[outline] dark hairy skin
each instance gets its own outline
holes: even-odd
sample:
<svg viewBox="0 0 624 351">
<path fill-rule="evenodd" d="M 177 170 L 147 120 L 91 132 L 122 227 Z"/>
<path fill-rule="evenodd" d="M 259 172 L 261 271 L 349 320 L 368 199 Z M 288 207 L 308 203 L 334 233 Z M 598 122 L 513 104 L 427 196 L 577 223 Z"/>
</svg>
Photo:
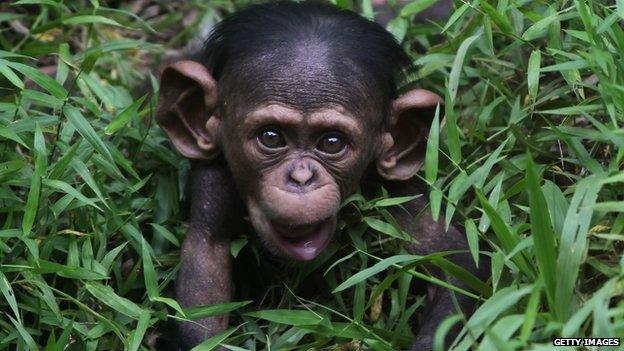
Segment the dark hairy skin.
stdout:
<svg viewBox="0 0 624 351">
<path fill-rule="evenodd" d="M 223 162 L 201 162 L 194 165 L 191 177 L 191 189 L 198 190 L 191 193 L 191 211 L 190 228 L 182 246 L 181 258 L 182 262 L 176 283 L 176 297 L 183 307 L 188 307 L 229 302 L 232 295 L 230 242 L 237 229 L 236 223 L 240 213 L 238 199 L 229 171 Z M 226 329 L 228 325 L 228 315 L 194 321 L 198 324 L 186 323 L 183 327 L 179 328 L 183 343 L 190 346 L 198 344 L 209 336 Z"/>
<path fill-rule="evenodd" d="M 451 225 L 448 230 L 444 230 L 444 220 L 442 216 L 437 222 L 432 219 L 426 198 L 420 197 L 399 207 L 392 208 L 391 213 L 404 230 L 410 233 L 418 243 L 409 243 L 405 248 L 411 253 L 424 256 L 433 253 L 443 251 L 465 251 L 467 247 L 467 242 L 464 234 L 455 227 Z M 427 350 L 431 349 L 437 326 L 450 314 L 457 313 L 453 297 L 461 309 L 462 313 L 469 317 L 476 302 L 473 298 L 460 294 L 456 294 L 452 297 L 452 292 L 439 286 L 430 285 L 430 299 L 426 312 L 425 310 L 426 321 L 418 330 L 417 336 L 411 350 Z M 468 270 L 477 277 L 483 280 L 489 277 L 488 260 L 482 258 L 478 269 L 468 253 L 461 253 L 447 257 L 450 261 Z M 419 187 L 413 182 L 390 182 L 385 184 L 391 196 L 407 196 L 419 193 Z M 451 277 L 446 277 L 440 272 L 436 272 L 442 278 L 459 287 L 466 288 L 464 284 Z M 459 331 L 459 324 L 449 332 L 447 339 L 447 345 L 451 342 Z"/>
<path fill-rule="evenodd" d="M 375 172 L 393 197 L 422 193 L 412 178 L 423 163 L 428 128 L 435 110 L 443 101 L 438 95 L 420 88 L 398 95 L 397 80 L 410 61 L 390 34 L 377 24 L 366 20 L 354 13 L 319 4 L 281 2 L 252 6 L 221 22 L 208 40 L 199 61 L 179 61 L 165 68 L 162 74 L 157 120 L 182 155 L 195 160 L 192 172 L 190 229 L 182 247 L 181 268 L 176 281 L 176 297 L 184 308 L 231 301 L 233 295 L 231 241 L 243 228 L 252 228 L 272 255 L 290 260 L 309 261 L 321 254 L 334 236 L 341 202 Z M 453 226 L 446 231 L 440 223 L 433 220 L 422 197 L 390 210 L 402 228 L 413 235 L 415 242 L 405 246 L 410 252 L 420 255 L 443 251 L 468 249 L 465 236 Z M 417 331 L 412 350 L 431 350 L 435 330 L 440 322 L 457 311 L 450 291 L 431 286 L 431 304 Z M 179 324 L 183 347 L 191 347 L 228 328 L 228 315 Z M 486 270 L 476 268 L 468 254 L 454 254 L 447 258 L 480 278 L 487 278 Z M 458 294 L 455 299 L 463 313 L 469 316 L 476 302 L 472 299 Z M 460 282 L 447 278 L 453 285 L 464 287 Z M 447 341 L 451 341 L 458 331 L 453 330 Z M 441 278 L 446 279 L 443 273 L 432 268 Z"/>
</svg>

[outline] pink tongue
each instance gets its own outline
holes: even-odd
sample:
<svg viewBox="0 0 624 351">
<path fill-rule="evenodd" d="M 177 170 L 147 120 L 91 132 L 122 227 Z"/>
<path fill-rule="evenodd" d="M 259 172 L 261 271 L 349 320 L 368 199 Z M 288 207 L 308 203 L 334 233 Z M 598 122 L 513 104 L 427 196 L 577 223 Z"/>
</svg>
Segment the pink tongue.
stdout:
<svg viewBox="0 0 624 351">
<path fill-rule="evenodd" d="M 282 224 L 275 222 L 271 222 L 278 243 L 288 255 L 296 259 L 305 261 L 314 259 L 327 245 L 332 235 L 332 231 L 335 226 L 335 218 L 331 218 L 307 225 L 292 225 Z"/>
<path fill-rule="evenodd" d="M 309 260 L 313 259 L 318 256 L 318 252 L 322 249 L 322 239 L 324 239 L 320 237 L 318 238 L 314 238 L 308 241 L 307 240 L 303 240 L 295 245 L 291 248 L 296 254 L 300 260 Z M 303 243 L 303 245 L 300 244 Z"/>
</svg>

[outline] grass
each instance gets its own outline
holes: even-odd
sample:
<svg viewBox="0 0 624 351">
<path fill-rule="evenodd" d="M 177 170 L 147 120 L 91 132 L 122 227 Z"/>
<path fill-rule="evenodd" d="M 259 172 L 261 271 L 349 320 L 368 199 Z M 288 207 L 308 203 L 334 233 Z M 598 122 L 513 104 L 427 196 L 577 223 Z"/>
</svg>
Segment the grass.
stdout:
<svg viewBox="0 0 624 351">
<path fill-rule="evenodd" d="M 178 255 L 188 213 L 186 194 L 188 163 L 175 153 L 153 121 L 155 97 L 144 92 L 157 87 L 153 68 L 195 37 L 197 29 L 244 5 L 244 1 L 192 1 L 175 3 L 25 0 L 0 4 L 0 328 L 0 350 L 152 350 L 166 342 L 171 321 L 233 311 L 233 327 L 197 348 L 205 351 L 223 342 L 232 350 L 385 350 L 407 348 L 411 339 L 410 320 L 417 319 L 427 302 L 424 296 L 410 292 L 410 286 L 421 285 L 415 277 L 431 278 L 419 260 L 401 250 L 401 234 L 383 209 L 395 199 L 352 197 L 344 208 L 343 236 L 314 264 L 282 266 L 272 259 L 258 260 L 258 243 L 246 232 L 235 238 L 232 253 L 240 266 L 262 274 L 243 274 L 237 285 L 241 297 L 231 304 L 182 310 L 172 298 L 172 284 L 179 266 Z M 438 328 L 437 342 L 455 322 L 465 326 L 454 350 L 553 350 L 552 337 L 624 337 L 624 128 L 624 1 L 456 1 L 456 8 L 447 23 L 412 25 L 409 18 L 430 1 L 416 0 L 387 26 L 411 54 L 418 67 L 404 85 L 425 87 L 446 97 L 444 128 L 431 128 L 422 180 L 431 186 L 432 213 L 465 229 L 473 257 L 490 254 L 492 278 L 464 292 L 480 299 L 479 308 L 471 317 L 452 316 Z M 370 3 L 358 1 L 356 8 L 370 18 Z M 328 286 L 311 295 L 309 286 Z M 489 252 L 477 253 L 479 239 Z M 349 7 L 350 1 L 339 0 L 340 6 Z"/>
</svg>

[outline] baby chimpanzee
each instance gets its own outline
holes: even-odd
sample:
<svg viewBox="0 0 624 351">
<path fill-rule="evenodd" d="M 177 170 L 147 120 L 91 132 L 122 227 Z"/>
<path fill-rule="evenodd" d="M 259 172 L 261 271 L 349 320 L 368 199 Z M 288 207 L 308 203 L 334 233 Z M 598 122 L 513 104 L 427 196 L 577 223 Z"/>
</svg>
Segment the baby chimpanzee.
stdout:
<svg viewBox="0 0 624 351">
<path fill-rule="evenodd" d="M 182 265 L 176 283 L 177 298 L 184 307 L 228 302 L 232 293 L 230 239 L 247 223 L 243 218 L 248 217 L 255 232 L 273 254 L 301 261 L 312 260 L 323 251 L 335 233 L 340 202 L 356 190 L 365 176 L 376 172 L 392 196 L 414 195 L 418 190 L 412 178 L 422 165 L 425 154 L 425 141 L 436 105 L 443 103 L 439 95 L 418 88 L 398 95 L 397 83 L 410 61 L 403 49 L 383 27 L 352 12 L 317 3 L 276 2 L 251 6 L 227 18 L 215 27 L 198 61 L 182 61 L 171 64 L 163 70 L 157 119 L 179 152 L 188 158 L 200 160 L 194 167 L 191 181 L 192 203 L 190 228 L 182 249 Z M 447 231 L 430 217 L 425 199 L 419 198 L 391 210 L 404 231 L 412 234 L 418 244 L 405 244 L 410 252 L 423 255 L 438 251 L 463 250 L 467 247 L 464 235 L 452 227 Z M 456 312 L 449 291 L 437 287 L 425 322 L 419 327 L 413 350 L 430 349 L 436 327 L 446 317 Z M 224 315 L 181 325 L 182 340 L 188 347 L 227 328 L 228 316 Z M 450 257 L 455 263 L 483 277 L 466 253 Z M 465 314 L 471 312 L 474 301 L 465 296 L 456 296 Z"/>
</svg>

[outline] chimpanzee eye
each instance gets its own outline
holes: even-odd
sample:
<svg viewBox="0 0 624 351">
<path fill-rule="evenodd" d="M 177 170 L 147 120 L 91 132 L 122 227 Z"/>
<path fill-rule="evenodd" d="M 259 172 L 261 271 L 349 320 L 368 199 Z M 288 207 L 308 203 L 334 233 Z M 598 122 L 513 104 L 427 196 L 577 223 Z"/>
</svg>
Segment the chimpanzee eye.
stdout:
<svg viewBox="0 0 624 351">
<path fill-rule="evenodd" d="M 317 146 L 317 149 L 322 152 L 329 154 L 336 154 L 342 151 L 345 147 L 345 143 L 343 137 L 340 133 L 332 132 L 333 133 L 328 133 L 322 136 Z"/>
<path fill-rule="evenodd" d="M 268 148 L 272 148 L 272 149 L 284 147 L 286 144 L 284 138 L 278 130 L 274 128 L 268 128 L 261 131 L 258 136 L 258 139 L 261 144 Z"/>
</svg>

